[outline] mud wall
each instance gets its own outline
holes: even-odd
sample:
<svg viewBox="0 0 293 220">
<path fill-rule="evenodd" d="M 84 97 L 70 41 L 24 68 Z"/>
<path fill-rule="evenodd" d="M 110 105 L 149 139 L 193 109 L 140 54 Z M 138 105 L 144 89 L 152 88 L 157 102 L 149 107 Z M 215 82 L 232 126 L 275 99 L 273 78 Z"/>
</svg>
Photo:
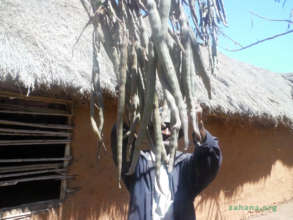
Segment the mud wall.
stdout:
<svg viewBox="0 0 293 220">
<path fill-rule="evenodd" d="M 219 138 L 223 154 L 223 163 L 219 174 L 213 183 L 206 188 L 195 200 L 197 219 L 221 219 L 230 220 L 244 219 L 250 215 L 258 214 L 254 211 L 229 210 L 230 206 L 246 205 L 261 206 L 276 205 L 293 197 L 293 132 L 283 127 L 272 128 L 237 120 L 226 120 L 215 117 L 207 117 L 207 129 L 215 136 Z M 109 137 L 110 131 L 116 117 L 116 106 L 114 101 L 110 99 L 105 103 L 105 141 L 108 148 L 107 152 L 103 152 L 100 161 L 96 156 L 96 138 L 90 127 L 88 104 L 76 104 L 74 110 L 75 117 L 74 122 L 75 127 L 72 147 L 73 161 L 69 172 L 79 176 L 69 184 L 73 187 L 81 187 L 80 191 L 68 197 L 62 208 L 55 213 L 49 213 L 44 219 L 57 219 L 88 220 L 97 219 L 101 220 L 112 219 L 126 219 L 128 207 L 129 197 L 125 188 L 119 189 L 116 176 L 117 171 L 113 165 L 110 147 Z"/>
</svg>

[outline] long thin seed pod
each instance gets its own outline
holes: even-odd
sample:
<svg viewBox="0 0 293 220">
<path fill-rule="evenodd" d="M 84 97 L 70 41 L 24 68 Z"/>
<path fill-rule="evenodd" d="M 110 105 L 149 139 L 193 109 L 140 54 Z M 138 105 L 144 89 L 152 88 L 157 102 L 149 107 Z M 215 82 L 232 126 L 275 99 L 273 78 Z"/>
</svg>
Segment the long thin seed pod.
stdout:
<svg viewBox="0 0 293 220">
<path fill-rule="evenodd" d="M 139 108 L 139 104 L 140 104 L 137 92 L 137 82 L 136 78 L 137 74 L 137 55 L 134 44 L 132 44 L 132 47 L 130 57 L 131 61 L 130 72 L 131 81 L 130 102 L 130 113 L 129 115 L 131 123 L 130 128 L 130 134 L 128 138 L 126 159 L 129 163 L 131 159 L 132 158 L 130 158 L 132 150 L 133 143 L 136 129 L 136 127 L 140 118 Z"/>
<path fill-rule="evenodd" d="M 215 5 L 216 5 L 216 6 L 220 19 L 224 25 L 228 25 L 226 23 L 226 17 L 224 7 L 223 9 L 221 3 L 223 2 L 220 0 L 221 1 L 217 0 L 213 0 Z"/>
<path fill-rule="evenodd" d="M 94 90 L 95 88 L 97 99 L 97 104 L 94 106 L 98 109 L 99 124 L 98 128 L 102 138 L 103 140 L 103 134 L 102 136 L 104 124 L 104 109 L 102 92 L 100 83 L 100 66 L 98 58 L 98 54 L 100 50 L 100 46 L 101 36 L 98 31 L 99 27 L 100 26 L 96 25 L 94 27 L 94 31 L 93 42 L 94 40 L 93 47 L 93 51 L 94 55 L 93 66 L 96 70 L 92 70 L 96 72 L 97 73 L 93 75 L 93 83 L 96 82 L 95 85 Z M 100 147 L 106 145 L 102 144 L 104 145 L 100 145 Z"/>
<path fill-rule="evenodd" d="M 226 13 L 225 8 L 223 2 L 223 0 L 217 0 L 217 4 L 219 5 L 219 9 L 220 8 L 223 15 L 224 21 L 223 22 L 225 26 L 227 22 L 226 19 Z"/>
<path fill-rule="evenodd" d="M 102 136 L 95 120 L 94 111 L 94 91 L 93 89 L 91 93 L 90 104 L 90 120 L 92 128 L 94 132 L 97 136 L 98 137 L 98 141 L 97 146 L 98 144 L 98 149 L 100 149 L 100 147 L 103 147 L 105 150 L 106 148 L 104 144 Z M 99 154 L 98 155 L 99 157 Z"/>
<path fill-rule="evenodd" d="M 171 116 L 176 116 L 176 117 L 173 124 L 172 123 L 173 128 L 174 126 L 178 128 L 178 130 L 181 126 L 181 123 L 179 110 L 177 106 L 177 104 L 172 94 L 171 94 L 169 85 L 167 83 L 166 76 L 161 72 L 163 71 L 161 65 L 158 64 L 157 70 L 158 68 L 158 73 L 160 80 L 161 83 L 163 88 L 164 96 L 171 111 Z"/>
<path fill-rule="evenodd" d="M 132 151 L 133 143 L 135 137 L 135 133 L 136 127 L 140 119 L 140 115 L 139 113 L 135 115 L 132 122 L 130 127 L 130 131 L 129 131 L 130 133 L 128 137 L 127 150 L 126 157 L 126 161 L 129 162 L 131 161 L 131 155 Z"/>
<path fill-rule="evenodd" d="M 119 188 L 121 188 L 121 184 L 120 182 L 121 178 L 122 162 L 122 154 L 123 134 L 123 120 L 125 101 L 125 93 L 126 75 L 127 67 L 128 41 L 126 31 L 124 26 L 123 28 L 123 34 L 124 34 L 122 43 L 121 56 L 120 74 L 119 85 L 119 97 L 118 101 L 117 120 L 117 132 L 116 130 L 117 136 L 117 147 L 118 177 L 118 184 Z"/>
<path fill-rule="evenodd" d="M 167 155 L 166 149 L 164 146 L 162 149 L 162 157 L 161 155 L 162 159 L 162 163 L 163 162 L 168 165 L 169 163 L 169 159 Z"/>
<path fill-rule="evenodd" d="M 168 167 L 168 172 L 172 172 L 172 171 L 174 164 L 174 160 L 176 152 L 178 145 L 178 137 L 181 124 L 179 116 L 178 108 L 176 108 L 176 103 L 173 97 L 169 92 L 168 90 L 165 90 L 165 96 L 167 100 L 169 108 L 174 110 L 171 111 L 171 134 L 169 146 L 170 148 L 170 157 Z"/>
<path fill-rule="evenodd" d="M 216 0 L 210 0 L 210 6 L 213 16 L 212 16 L 214 21 L 222 19 L 221 18 L 220 11 L 218 10 L 217 5 L 215 1 Z"/>
<path fill-rule="evenodd" d="M 141 36 L 141 41 L 142 47 L 146 49 L 147 51 L 149 43 L 149 39 L 147 35 L 145 24 L 143 20 L 142 16 L 139 17 L 139 21 Z"/>
<path fill-rule="evenodd" d="M 205 87 L 208 93 L 208 96 L 210 100 L 212 96 L 211 93 L 211 83 L 210 78 L 206 69 L 204 66 L 204 63 L 200 49 L 200 48 L 199 44 L 196 43 L 192 45 L 193 47 L 193 54 L 194 62 L 196 69 L 196 73 L 201 77 Z"/>
<path fill-rule="evenodd" d="M 164 123 L 164 122 L 168 116 L 167 114 L 169 113 L 168 111 L 168 107 L 167 100 L 165 99 L 163 100 L 163 104 L 162 109 L 163 107 L 162 113 L 160 110 L 160 114 L 162 126 Z M 169 159 L 167 155 L 167 152 L 164 146 L 162 150 L 162 156 L 161 154 L 162 160 L 162 162 L 166 164 L 170 163 L 169 162 Z M 152 144 L 152 149 L 154 149 L 154 144 Z M 175 101 L 174 102 L 175 104 Z"/>
<path fill-rule="evenodd" d="M 161 26 L 160 35 L 162 35 L 162 37 L 166 37 L 168 32 L 168 28 L 169 14 L 171 6 L 171 0 L 164 0 L 159 2 L 159 12 L 161 19 Z"/>
<path fill-rule="evenodd" d="M 197 32 L 196 32 L 201 39 L 203 40 L 203 37 L 200 31 L 200 29 L 198 25 L 198 19 L 196 15 L 196 11 L 195 4 L 193 0 L 189 0 L 190 9 L 193 19 L 194 17 L 194 22 L 193 22 L 195 26 Z"/>
<path fill-rule="evenodd" d="M 163 77 L 164 76 L 163 74 L 159 74 L 162 85 L 165 99 L 171 111 L 171 137 L 172 135 L 171 140 L 178 140 L 178 133 L 175 132 L 177 131 L 179 132 L 181 125 L 181 123 L 178 109 L 174 98 L 167 88 L 166 81 Z M 170 143 L 166 143 L 170 149 L 170 156 L 168 159 L 167 155 L 166 150 L 167 149 L 163 148 L 162 155 L 162 159 L 169 167 L 172 166 L 172 168 L 169 168 L 170 172 L 172 171 L 174 160 L 174 156 L 177 148 L 178 142 L 172 141 L 168 142 Z M 162 69 L 159 64 L 158 67 L 158 73 L 159 73 L 163 70 Z"/>
<path fill-rule="evenodd" d="M 104 120 L 103 109 L 103 102 L 101 89 L 100 84 L 100 73 L 99 62 L 97 57 L 99 50 L 98 46 L 99 44 L 99 40 L 97 34 L 97 26 L 94 25 L 94 28 L 92 36 L 93 53 L 93 57 L 92 78 L 92 82 L 91 80 L 92 85 L 90 101 L 90 120 L 92 128 L 94 132 L 97 136 L 98 137 L 97 148 L 97 156 L 99 160 L 100 158 L 100 153 L 102 146 L 105 150 L 106 148 L 103 140 L 103 136 L 102 133 Z M 95 96 L 97 96 L 98 103 L 98 107 L 99 125 L 97 125 L 97 123 L 95 119 Z"/>
<path fill-rule="evenodd" d="M 136 165 L 139 158 L 140 152 L 139 146 L 140 146 L 144 138 L 145 134 L 145 130 L 147 127 L 148 123 L 150 119 L 153 106 L 155 92 L 156 78 L 156 60 L 157 60 L 152 46 L 151 45 L 149 50 L 150 54 L 150 57 L 148 65 L 147 76 L 147 87 L 145 97 L 146 95 L 144 109 L 140 126 L 138 133 L 138 136 L 135 143 L 135 147 L 131 164 L 129 169 L 127 175 L 132 175 L 135 171 Z"/>
<path fill-rule="evenodd" d="M 160 45 L 160 50 L 159 54 L 162 60 L 166 60 L 165 66 L 164 68 L 167 80 L 171 90 L 170 92 L 172 93 L 176 101 L 177 106 L 179 109 L 180 117 L 183 128 L 184 136 L 185 149 L 187 149 L 189 145 L 188 134 L 188 124 L 186 108 L 183 99 L 180 89 L 176 74 L 174 68 L 173 63 L 172 65 L 171 59 L 168 53 L 169 53 L 165 44 L 164 43 Z"/>
<path fill-rule="evenodd" d="M 197 115 L 195 109 L 195 100 L 196 100 L 195 96 L 192 95 L 195 94 L 191 91 L 195 88 L 192 88 L 192 79 L 191 77 L 193 68 L 190 68 L 194 65 L 193 58 L 192 60 L 193 55 L 191 45 L 191 41 L 189 35 L 187 20 L 187 19 L 183 10 L 184 10 L 182 6 L 180 6 L 180 22 L 182 27 L 183 43 L 185 47 L 185 53 L 183 56 L 182 80 L 184 85 L 187 105 L 189 116 L 191 120 L 194 133 L 195 132 L 200 138 L 200 134 L 199 129 L 197 123 Z"/>
<path fill-rule="evenodd" d="M 191 70 L 191 78 L 190 76 L 191 81 L 190 82 L 192 90 L 191 91 L 191 96 L 193 97 L 191 101 L 192 101 L 192 107 L 189 112 L 193 129 L 193 131 L 199 136 L 197 137 L 201 137 L 199 130 L 198 124 L 197 111 L 197 107 L 199 104 L 195 94 L 196 94 L 196 90 L 198 87 L 198 83 L 197 85 L 196 79 L 195 66 L 193 62 L 192 61 Z"/>
<path fill-rule="evenodd" d="M 118 81 L 117 91 L 119 95 L 117 117 L 117 154 L 119 187 L 121 177 L 122 159 L 122 139 L 128 137 L 126 156 L 128 163 L 132 154 L 133 159 L 128 173 L 133 174 L 140 155 L 140 148 L 148 131 L 147 131 L 153 110 L 154 104 L 156 104 L 155 114 L 159 105 L 156 90 L 156 70 L 159 77 L 165 99 L 171 111 L 171 136 L 168 140 L 170 158 L 169 162 L 163 142 L 158 144 L 158 138 L 162 139 L 159 116 L 152 121 L 155 132 L 148 138 L 156 153 L 156 174 L 158 178 L 160 162 L 168 162 L 168 169 L 170 173 L 174 165 L 174 160 L 177 147 L 179 130 L 182 126 L 184 136 L 185 150 L 189 144 L 188 133 L 189 119 L 194 131 L 197 132 L 197 116 L 196 111 L 198 103 L 196 98 L 197 78 L 195 71 L 201 78 L 210 98 L 211 98 L 211 85 L 210 78 L 204 64 L 200 49 L 200 43 L 209 50 L 209 64 L 213 73 L 216 64 L 217 50 L 217 33 L 219 24 L 226 24 L 226 17 L 223 0 L 127 0 L 111 0 L 107 1 L 87 0 L 80 0 L 88 16 L 89 20 L 82 31 L 80 37 L 88 25 L 93 25 L 94 29 L 93 36 L 93 53 L 96 58 L 93 62 L 92 84 L 90 114 L 91 125 L 99 140 L 103 140 L 103 114 L 102 95 L 99 83 L 99 70 L 97 64 L 97 55 L 101 42 L 106 52 L 113 64 Z M 133 43 L 132 53 L 134 52 L 137 57 L 134 63 L 124 46 L 129 41 Z M 122 137 L 123 119 L 126 115 L 131 129 Z M 134 145 L 133 141 L 136 134 L 136 127 L 138 127 L 138 135 Z M 149 20 L 149 24 L 144 28 L 145 18 Z M 149 28 L 151 28 L 152 36 L 149 36 Z M 148 45 L 153 45 L 150 52 Z M 125 38 L 126 30 L 128 34 Z"/>
<path fill-rule="evenodd" d="M 171 111 L 171 133 L 170 142 L 166 141 L 167 142 L 163 145 L 168 145 L 170 154 L 169 152 L 170 157 L 166 159 L 165 158 L 165 154 L 164 156 L 166 150 L 165 147 L 163 149 L 162 158 L 164 162 L 167 162 L 168 166 L 168 172 L 171 172 L 173 168 L 175 154 L 178 146 L 178 136 L 181 125 L 181 123 L 178 109 L 174 98 L 168 89 L 168 85 L 166 84 L 166 80 L 164 79 L 165 75 L 161 73 L 162 69 L 160 65 L 158 65 L 158 71 L 163 89 L 165 99 Z"/>
<path fill-rule="evenodd" d="M 171 132 L 172 132 L 170 139 L 170 157 L 168 167 L 168 172 L 171 173 L 172 171 L 173 170 L 175 157 L 178 144 L 178 141 L 179 129 L 178 129 L 175 127 L 174 127 Z"/>
<path fill-rule="evenodd" d="M 161 29 L 160 20 L 161 22 L 154 0 L 147 0 L 146 5 L 149 11 L 149 17 L 152 29 L 153 36 L 156 47 L 158 54 L 159 60 L 162 64 L 164 68 L 164 71 L 167 77 L 168 82 L 172 91 L 171 91 L 176 101 L 180 114 L 181 122 L 183 126 L 185 149 L 187 149 L 189 145 L 188 132 L 188 121 L 187 114 L 185 106 L 176 74 L 174 66 L 172 62 L 166 42 L 162 39 L 164 38 L 160 33 Z M 164 14 L 170 14 L 169 13 L 161 13 Z"/>
<path fill-rule="evenodd" d="M 157 182 L 160 189 L 162 188 L 160 185 L 159 179 L 160 173 L 161 161 L 162 149 L 164 148 L 161 130 L 161 122 L 159 110 L 158 98 L 156 93 L 155 92 L 154 101 L 154 105 L 153 120 L 154 133 L 155 143 L 155 147 L 154 151 L 155 155 L 155 165 Z"/>
<path fill-rule="evenodd" d="M 112 60 L 114 68 L 114 72 L 116 73 L 117 79 L 119 79 L 119 73 L 118 75 L 119 71 L 119 66 L 120 62 L 117 48 L 116 47 L 112 47 L 112 55 L 111 53 L 112 57 Z"/>
<path fill-rule="evenodd" d="M 98 160 L 100 157 L 100 150 L 103 146 L 104 150 L 106 150 L 105 144 L 104 144 L 102 132 L 104 123 L 103 106 L 103 100 L 100 85 L 100 72 L 99 63 L 97 57 L 97 55 L 99 51 L 99 43 L 101 39 L 100 40 L 99 33 L 99 25 L 93 22 L 94 12 L 93 8 L 90 2 L 86 0 L 81 0 L 81 2 L 87 14 L 88 14 L 89 20 L 87 24 L 84 29 L 90 24 L 93 24 L 94 28 L 92 35 L 93 56 L 92 79 L 91 83 L 90 110 L 90 120 L 92 128 L 94 132 L 97 136 L 98 137 L 97 148 L 98 148 L 97 152 Z M 99 127 L 96 122 L 95 117 L 95 96 L 97 96 L 98 104 L 98 105 Z M 97 77 L 98 79 L 95 78 Z"/>
</svg>

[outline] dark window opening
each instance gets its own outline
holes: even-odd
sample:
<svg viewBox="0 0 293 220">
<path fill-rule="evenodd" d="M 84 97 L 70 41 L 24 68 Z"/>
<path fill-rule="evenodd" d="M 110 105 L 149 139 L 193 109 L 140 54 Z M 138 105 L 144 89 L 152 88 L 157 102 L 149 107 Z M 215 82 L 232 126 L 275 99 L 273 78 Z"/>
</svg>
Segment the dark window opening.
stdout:
<svg viewBox="0 0 293 220">
<path fill-rule="evenodd" d="M 40 101 L 40 98 L 31 100 L 14 97 L 0 97 L 0 211 L 19 206 L 53 200 L 62 200 L 66 191 L 63 184 L 68 178 L 67 171 L 67 167 L 71 158 L 69 149 L 71 141 L 72 131 L 72 127 L 70 126 L 71 108 L 70 104 L 54 103 L 50 103 L 47 101 Z"/>
<path fill-rule="evenodd" d="M 28 203 L 31 203 L 41 201 L 45 201 L 54 199 L 59 198 L 61 181 L 59 180 L 44 180 L 42 181 L 35 181 L 20 183 L 16 185 L 13 185 L 5 187 L 0 187 L 0 193 L 1 197 L 0 204 L 0 209 L 9 207 L 13 207 Z"/>
</svg>

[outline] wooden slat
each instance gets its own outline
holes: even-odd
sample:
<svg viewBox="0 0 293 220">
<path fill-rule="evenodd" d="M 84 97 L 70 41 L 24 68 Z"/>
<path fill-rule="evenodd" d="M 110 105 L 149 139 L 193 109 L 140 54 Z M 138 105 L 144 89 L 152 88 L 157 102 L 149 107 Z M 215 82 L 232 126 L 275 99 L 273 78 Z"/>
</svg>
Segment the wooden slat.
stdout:
<svg viewBox="0 0 293 220">
<path fill-rule="evenodd" d="M 19 159 L 0 159 L 0 163 L 13 163 L 30 162 L 38 162 L 55 161 L 59 161 L 70 160 L 73 158 L 71 157 L 65 157 L 63 158 L 35 158 Z"/>
<path fill-rule="evenodd" d="M 36 115 L 40 115 L 55 116 L 65 116 L 69 117 L 72 116 L 72 115 L 68 113 L 64 114 L 59 113 L 45 112 L 35 112 L 31 111 L 29 112 L 23 111 L 19 111 L 5 110 L 1 110 L 0 108 L 0 113 L 13 114 L 23 114 Z"/>
<path fill-rule="evenodd" d="M 13 180 L 5 181 L 0 181 L 0 187 L 3 186 L 15 185 L 21 182 L 27 182 L 43 180 L 55 179 L 59 179 L 60 180 L 73 178 L 74 176 L 57 175 L 47 175 L 49 176 L 44 176 L 28 178 L 22 178 Z"/>
<path fill-rule="evenodd" d="M 13 177 L 24 176 L 31 175 L 42 174 L 47 173 L 58 172 L 56 173 L 62 172 L 66 172 L 66 169 L 50 169 L 48 170 L 35 171 L 27 172 L 16 173 L 4 174 L 0 175 L 0 179 L 3 178 L 8 178 Z"/>
<path fill-rule="evenodd" d="M 51 134 L 43 134 L 27 133 L 14 133 L 0 132 L 0 136 L 29 136 L 36 137 L 34 136 L 38 137 L 43 136 L 47 137 L 49 136 L 53 136 L 53 137 L 57 135 Z M 62 137 L 66 137 L 66 136 L 60 135 Z M 68 135 L 69 138 L 71 136 L 69 135 Z"/>
<path fill-rule="evenodd" d="M 59 129 L 69 130 L 73 129 L 73 127 L 68 125 L 52 124 L 44 124 L 32 123 L 20 122 L 16 121 L 0 120 L 0 124 L 11 125 L 16 125 L 32 127 L 44 128 L 48 128 Z"/>
<path fill-rule="evenodd" d="M 63 163 L 51 163 L 49 164 L 39 164 L 29 165 L 11 166 L 5 166 L 0 167 L 0 173 L 8 173 L 15 172 L 28 171 L 35 170 L 52 169 L 57 169 L 63 167 Z"/>
<path fill-rule="evenodd" d="M 71 132 L 66 132 L 60 131 L 54 132 L 56 131 L 50 131 L 34 130 L 18 129 L 4 128 L 0 128 L 0 132 L 18 133 L 22 133 L 31 134 L 31 133 L 36 134 L 47 134 L 49 136 L 56 136 L 69 137 L 71 136 Z"/>
<path fill-rule="evenodd" d="M 43 145 L 60 144 L 64 144 L 71 143 L 71 140 L 8 140 L 4 141 L 0 141 L 0 146 L 4 146 L 19 145 Z"/>
<path fill-rule="evenodd" d="M 25 106 L 21 105 L 5 104 L 1 104 L 0 107 L 1 110 L 10 110 L 15 111 L 32 112 L 38 112 L 47 114 L 49 113 L 59 115 L 71 115 L 66 111 L 65 111 L 57 109 L 52 109 L 39 107 Z"/>
<path fill-rule="evenodd" d="M 11 92 L 7 92 L 1 91 L 0 93 L 0 97 L 8 98 L 6 97 L 17 99 L 21 99 L 29 101 L 37 101 L 47 103 L 56 103 L 61 104 L 68 105 L 72 104 L 72 101 L 68 100 L 48 97 L 30 96 L 20 94 Z"/>
</svg>

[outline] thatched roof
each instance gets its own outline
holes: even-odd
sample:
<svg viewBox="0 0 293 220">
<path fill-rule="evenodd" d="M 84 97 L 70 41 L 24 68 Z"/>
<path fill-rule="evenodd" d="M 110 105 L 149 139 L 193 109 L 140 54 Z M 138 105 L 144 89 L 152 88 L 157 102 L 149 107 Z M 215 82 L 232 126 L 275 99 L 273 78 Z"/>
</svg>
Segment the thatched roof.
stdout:
<svg viewBox="0 0 293 220">
<path fill-rule="evenodd" d="M 78 38 L 87 22 L 88 18 L 79 0 L 74 0 L 68 1 L 62 0 L 58 1 L 50 0 L 46 1 L 32 0 L 28 1 L 16 0 L 6 0 L 1 2 L 0 7 L 0 58 L 1 62 L 0 67 L 1 71 L 0 80 L 5 82 L 9 81 L 12 86 L 23 86 L 31 90 L 40 88 L 47 89 L 60 87 L 71 88 L 81 94 L 88 91 L 90 87 L 90 77 L 92 62 L 91 35 L 91 27 L 87 28 L 77 43 Z M 101 72 L 105 73 L 103 77 L 102 83 L 105 89 L 111 91 L 117 79 L 113 73 L 113 68 L 107 57 L 100 57 Z"/>
<path fill-rule="evenodd" d="M 290 84 L 292 84 L 293 86 L 293 73 L 287 73 L 283 75 L 288 81 L 289 79 Z"/>
<path fill-rule="evenodd" d="M 291 96 L 293 101 L 293 73 L 285 73 L 287 74 L 283 74 L 284 78 L 288 80 L 291 87 Z"/>
<path fill-rule="evenodd" d="M 49 0 L 45 1 L 33 0 L 28 1 L 18 0 L 3 0 L 0 5 L 0 88 L 14 91 L 24 87 L 26 92 L 41 90 L 52 94 L 59 90 L 69 94 L 85 96 L 89 93 L 92 61 L 91 34 L 92 28 L 88 27 L 77 42 L 78 38 L 88 20 L 87 16 L 79 0 Z M 215 74 L 211 76 L 213 89 L 212 94 L 212 100 L 208 100 L 206 92 L 200 80 L 198 91 L 200 99 L 210 110 L 225 114 L 245 116 L 250 118 L 267 119 L 271 121 L 280 121 L 289 124 L 293 122 L 293 100 L 291 96 L 291 88 L 287 80 L 281 75 L 237 61 L 220 54 L 218 67 Z M 102 74 L 101 83 L 105 92 L 115 95 L 115 87 L 117 83 L 112 64 L 102 47 L 102 55 L 99 59 Z"/>
</svg>

